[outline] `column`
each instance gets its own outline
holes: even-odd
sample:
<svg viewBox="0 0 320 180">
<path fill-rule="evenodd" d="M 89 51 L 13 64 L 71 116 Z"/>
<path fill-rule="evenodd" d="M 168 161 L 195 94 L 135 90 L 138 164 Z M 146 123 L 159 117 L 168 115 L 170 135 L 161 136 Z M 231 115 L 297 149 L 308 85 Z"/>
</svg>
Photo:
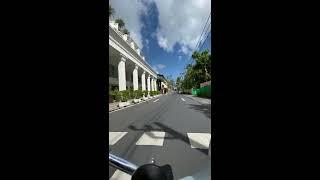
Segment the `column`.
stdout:
<svg viewBox="0 0 320 180">
<path fill-rule="evenodd" d="M 154 91 L 154 88 L 153 77 L 151 77 L 151 91 Z"/>
<path fill-rule="evenodd" d="M 146 90 L 146 83 L 145 80 L 146 82 L 145 76 L 145 72 L 144 70 L 141 77 L 142 89 L 143 91 Z"/>
<path fill-rule="evenodd" d="M 118 65 L 118 75 L 119 87 L 119 91 L 127 90 L 126 89 L 126 79 L 125 66 L 125 62 L 126 60 L 124 56 L 122 54 L 120 60 L 120 61 Z"/>
<path fill-rule="evenodd" d="M 155 77 L 155 91 L 158 91 L 157 83 L 157 79 Z"/>
<path fill-rule="evenodd" d="M 150 91 L 150 75 L 148 75 L 147 80 L 147 90 Z"/>
<path fill-rule="evenodd" d="M 138 90 L 138 66 L 136 65 L 133 71 L 133 90 Z"/>
</svg>

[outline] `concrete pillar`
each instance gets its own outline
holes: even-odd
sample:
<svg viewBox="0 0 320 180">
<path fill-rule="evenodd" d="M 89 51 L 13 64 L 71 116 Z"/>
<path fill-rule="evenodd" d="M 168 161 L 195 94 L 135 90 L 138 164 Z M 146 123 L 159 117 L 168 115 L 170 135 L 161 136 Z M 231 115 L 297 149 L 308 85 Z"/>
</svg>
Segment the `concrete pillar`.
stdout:
<svg viewBox="0 0 320 180">
<path fill-rule="evenodd" d="M 125 65 L 125 61 L 126 61 L 125 57 L 121 55 L 120 61 L 118 65 L 118 77 L 119 87 L 119 91 L 126 90 L 126 80 Z"/>
<path fill-rule="evenodd" d="M 150 91 L 150 75 L 148 75 L 147 80 L 147 90 Z"/>
<path fill-rule="evenodd" d="M 136 65 L 133 71 L 133 90 L 138 90 L 138 66 Z"/>
<path fill-rule="evenodd" d="M 145 72 L 144 70 L 141 77 L 142 89 L 143 91 L 146 90 L 146 83 L 145 80 L 146 82 L 145 76 Z"/>
<path fill-rule="evenodd" d="M 153 77 L 151 77 L 151 91 L 154 91 L 154 88 Z"/>
<path fill-rule="evenodd" d="M 154 83 L 155 85 L 155 91 L 158 91 L 157 83 L 157 79 L 156 78 Z"/>
</svg>

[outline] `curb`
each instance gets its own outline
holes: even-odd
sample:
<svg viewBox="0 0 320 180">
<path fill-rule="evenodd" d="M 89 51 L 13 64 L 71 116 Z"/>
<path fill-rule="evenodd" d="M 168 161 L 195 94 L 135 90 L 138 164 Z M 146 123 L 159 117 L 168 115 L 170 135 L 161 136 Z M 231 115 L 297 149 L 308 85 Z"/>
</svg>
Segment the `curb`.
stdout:
<svg viewBox="0 0 320 180">
<path fill-rule="evenodd" d="M 120 108 L 120 107 L 117 108 L 113 110 L 107 112 L 112 112 L 117 110 L 127 108 L 132 106 L 137 105 L 141 103 L 149 101 L 155 98 L 157 98 L 161 96 L 162 95 L 156 97 L 145 99 L 147 100 L 140 100 L 140 102 L 136 103 L 135 103 L 130 102 L 130 104 L 126 106 Z"/>
</svg>

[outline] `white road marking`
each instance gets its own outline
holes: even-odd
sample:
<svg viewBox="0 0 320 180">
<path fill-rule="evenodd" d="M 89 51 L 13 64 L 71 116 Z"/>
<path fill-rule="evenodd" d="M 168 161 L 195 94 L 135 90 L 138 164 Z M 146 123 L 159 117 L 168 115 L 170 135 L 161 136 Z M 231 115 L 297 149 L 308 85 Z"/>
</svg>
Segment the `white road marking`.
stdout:
<svg viewBox="0 0 320 180">
<path fill-rule="evenodd" d="M 181 99 L 182 101 L 186 101 L 182 98 Z"/>
<path fill-rule="evenodd" d="M 165 135 L 165 132 L 155 131 L 151 131 L 153 132 L 145 132 L 136 143 L 136 145 L 150 145 L 159 146 L 163 146 L 164 139 Z"/>
<path fill-rule="evenodd" d="M 109 132 L 109 145 L 113 145 L 117 143 L 121 138 L 127 134 L 127 132 Z"/>
<path fill-rule="evenodd" d="M 155 102 L 159 100 L 159 99 L 156 100 L 152 102 Z"/>
<path fill-rule="evenodd" d="M 209 145 L 211 137 L 211 134 L 209 133 L 187 133 L 189 140 L 190 140 L 191 148 L 204 149 L 209 149 Z"/>
<path fill-rule="evenodd" d="M 130 175 L 119 170 L 116 170 L 114 174 L 113 175 L 109 180 L 131 180 L 131 175 Z"/>
</svg>

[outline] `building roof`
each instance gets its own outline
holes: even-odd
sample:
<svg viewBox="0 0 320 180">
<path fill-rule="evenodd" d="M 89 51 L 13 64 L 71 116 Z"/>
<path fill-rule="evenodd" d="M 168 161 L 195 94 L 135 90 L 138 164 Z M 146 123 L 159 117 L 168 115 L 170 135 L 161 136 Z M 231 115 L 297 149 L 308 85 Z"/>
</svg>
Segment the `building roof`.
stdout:
<svg viewBox="0 0 320 180">
<path fill-rule="evenodd" d="M 167 81 L 165 77 L 163 77 L 165 76 L 161 74 L 157 74 L 158 78 L 162 80 L 163 81 Z"/>
</svg>

